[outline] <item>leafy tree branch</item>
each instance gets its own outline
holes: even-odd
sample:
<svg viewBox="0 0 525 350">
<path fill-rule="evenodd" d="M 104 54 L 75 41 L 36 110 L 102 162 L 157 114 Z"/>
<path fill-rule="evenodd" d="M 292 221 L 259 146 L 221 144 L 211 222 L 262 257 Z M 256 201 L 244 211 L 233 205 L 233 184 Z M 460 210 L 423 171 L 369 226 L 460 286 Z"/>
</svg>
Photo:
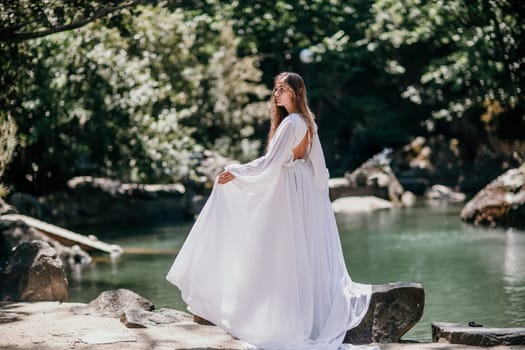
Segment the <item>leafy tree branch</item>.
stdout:
<svg viewBox="0 0 525 350">
<path fill-rule="evenodd" d="M 38 2 L 28 4 L 24 1 L 17 2 L 15 6 L 6 4 L 0 5 L 1 13 L 0 18 L 2 22 L 0 28 L 0 41 L 9 42 L 18 42 L 43 37 L 52 34 L 79 28 L 83 26 L 107 15 L 135 5 L 140 1 L 138 0 L 119 1 L 113 5 L 106 5 L 96 8 L 90 3 L 81 8 L 80 5 L 68 8 L 64 5 L 55 7 L 51 13 L 55 18 L 55 20 L 51 19 Z M 66 19 L 64 15 L 67 12 L 72 13 L 72 18 L 70 22 L 66 24 Z M 34 18 L 28 21 L 26 20 L 22 23 L 17 22 L 25 18 L 28 14 Z M 76 18 L 76 12 L 84 12 L 84 18 Z M 33 24 L 35 27 L 26 28 Z"/>
</svg>

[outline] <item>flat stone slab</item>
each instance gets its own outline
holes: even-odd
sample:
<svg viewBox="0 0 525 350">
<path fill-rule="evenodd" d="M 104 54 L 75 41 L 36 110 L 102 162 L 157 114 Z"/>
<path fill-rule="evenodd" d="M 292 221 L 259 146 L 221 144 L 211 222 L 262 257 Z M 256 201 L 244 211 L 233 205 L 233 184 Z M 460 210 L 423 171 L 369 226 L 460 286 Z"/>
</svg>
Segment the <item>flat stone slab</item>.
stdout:
<svg viewBox="0 0 525 350">
<path fill-rule="evenodd" d="M 49 302 L 36 302 L 32 303 L 0 303 L 0 349 L 64 349 L 97 350 L 138 350 L 151 349 L 155 350 L 210 349 L 220 349 L 241 350 L 250 349 L 247 345 L 240 341 L 235 339 L 218 327 L 200 325 L 193 322 L 182 321 L 170 324 L 160 324 L 156 327 L 137 329 L 127 328 L 116 318 L 87 315 L 76 315 L 69 310 L 74 306 L 84 306 L 84 304 Z M 465 345 L 451 345 L 447 343 L 428 343 L 394 344 L 380 344 L 375 347 L 384 350 L 474 350 L 481 348 Z M 496 346 L 489 350 L 516 350 L 525 347 L 517 346 Z M 374 347 L 362 346 L 357 347 L 348 345 L 341 348 L 352 350 L 369 350 Z M 180 314 L 175 310 L 174 316 Z"/>
<path fill-rule="evenodd" d="M 186 321 L 185 312 L 167 309 L 157 314 L 169 317 L 182 317 L 179 322 L 158 325 L 154 327 L 142 328 L 126 328 L 118 318 L 88 314 L 84 315 L 77 315 L 70 311 L 72 307 L 84 306 L 87 304 L 48 302 L 35 302 L 31 303 L 0 303 L 0 349 L 71 349 L 94 350 L 142 350 L 146 349 L 163 350 L 198 349 L 221 349 L 244 350 L 248 347 L 218 327 L 204 326 L 191 322 Z"/>
<path fill-rule="evenodd" d="M 89 344 L 111 344 L 123 342 L 136 342 L 137 338 L 132 335 L 128 333 L 117 332 L 113 331 L 98 331 L 90 333 L 80 337 L 80 341 Z"/>
<path fill-rule="evenodd" d="M 181 322 L 191 322 L 193 317 L 189 314 L 181 311 L 163 308 L 159 310 L 151 311 L 147 311 L 142 309 L 138 309 L 128 309 L 121 315 L 120 320 L 127 328 L 147 328 L 156 326 Z"/>
<path fill-rule="evenodd" d="M 437 342 L 455 344 L 460 344 L 476 346 L 516 345 L 525 345 L 525 328 L 506 328 L 484 327 L 472 327 L 463 324 L 445 323 L 432 323 L 432 338 L 433 342 Z"/>
</svg>

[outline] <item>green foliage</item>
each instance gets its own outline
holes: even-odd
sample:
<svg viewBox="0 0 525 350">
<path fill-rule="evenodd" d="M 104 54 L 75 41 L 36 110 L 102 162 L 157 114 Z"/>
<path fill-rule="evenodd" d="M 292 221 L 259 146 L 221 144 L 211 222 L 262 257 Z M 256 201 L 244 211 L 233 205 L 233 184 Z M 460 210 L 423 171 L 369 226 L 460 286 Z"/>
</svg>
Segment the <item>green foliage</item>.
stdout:
<svg viewBox="0 0 525 350">
<path fill-rule="evenodd" d="M 46 36 L 55 33 L 70 30 L 81 27 L 100 18 L 136 4 L 139 0 L 111 1 L 99 1 L 95 0 L 83 1 L 71 1 L 57 0 L 53 1 L 41 0 L 22 0 L 20 1 L 4 1 L 0 3 L 0 41 L 7 42 L 17 42 Z"/>
<path fill-rule="evenodd" d="M 400 147 L 414 135 L 441 133 L 457 138 L 475 152 L 484 139 L 503 153 L 524 149 L 524 69 L 525 6 L 521 2 L 509 0 L 442 1 L 400 0 L 319 0 L 277 1 L 171 0 L 150 2 L 149 6 L 131 7 L 79 29 L 17 44 L 0 40 L 0 111 L 9 111 L 19 125 L 21 148 L 9 171 L 12 179 L 31 179 L 33 191 L 46 192 L 64 183 L 71 175 L 86 173 L 113 176 L 132 181 L 173 181 L 192 174 L 194 153 L 209 149 L 245 161 L 259 155 L 266 132 L 266 101 L 273 78 L 279 71 L 292 70 L 301 73 L 306 80 L 311 106 L 317 115 L 329 168 L 334 176 L 355 167 L 385 147 Z M 92 16 L 101 7 L 114 7 L 134 1 L 93 2 L 22 2 L 1 7 L 2 28 L 23 24 L 25 31 L 37 31 L 45 20 L 44 29 L 63 25 L 75 19 L 75 7 L 80 18 Z M 314 61 L 308 65 L 300 61 L 299 54 L 305 48 L 312 50 Z M 508 135 L 508 140 L 500 141 L 503 134 Z"/>
<path fill-rule="evenodd" d="M 21 157 L 17 158 L 20 172 L 32 174 L 33 190 L 44 193 L 55 186 L 48 178 L 58 181 L 58 186 L 75 174 L 90 173 L 117 177 L 125 181 L 148 182 L 176 181 L 191 174 L 192 154 L 205 148 L 220 148 L 226 155 L 238 157 L 252 157 L 258 150 L 258 143 L 249 139 L 254 134 L 253 126 L 266 114 L 266 108 L 258 101 L 269 92 L 257 82 L 261 74 L 254 66 L 254 57 L 237 58 L 236 53 L 237 42 L 226 22 L 214 21 L 206 15 L 189 18 L 181 11 L 170 12 L 161 7 L 138 7 L 140 15 L 127 17 L 118 28 L 97 22 L 74 32 L 61 33 L 21 44 L 31 58 L 26 71 L 27 75 L 16 95 L 8 101 L 21 131 Z M 238 142 L 241 138 L 246 138 L 245 143 Z"/>
<path fill-rule="evenodd" d="M 215 13 L 228 18 L 240 40 L 240 54 L 256 54 L 262 58 L 261 67 L 265 74 L 262 79 L 270 86 L 274 77 L 279 71 L 290 70 L 300 72 L 306 81 L 311 107 L 317 115 L 328 163 L 333 175 L 342 174 L 345 170 L 354 167 L 384 147 L 395 147 L 407 141 L 412 129 L 419 127 L 419 123 L 409 121 L 419 117 L 405 111 L 411 107 L 399 97 L 401 92 L 390 80 L 386 80 L 383 61 L 366 47 L 366 30 L 373 20 L 370 9 L 375 1 L 347 1 L 333 0 L 299 1 L 293 2 L 280 0 L 269 4 L 259 0 L 236 2 L 214 0 L 205 2 L 213 5 Z M 302 63 L 299 58 L 301 50 L 309 48 L 314 53 L 314 62 L 309 64 Z M 378 129 L 391 127 L 399 128 L 392 133 L 385 133 Z M 366 135 L 380 135 L 386 136 L 371 139 Z M 399 129 L 400 125 L 409 125 L 407 129 Z M 210 11 L 208 6 L 204 11 Z"/>
<path fill-rule="evenodd" d="M 521 38 L 525 37 L 525 4 L 512 0 L 440 1 L 427 2 L 418 0 L 393 1 L 389 0 L 377 0 L 373 7 L 376 22 L 370 27 L 371 45 L 382 48 L 381 52 L 397 58 L 403 61 L 395 64 L 414 74 L 413 84 L 407 87 L 403 95 L 418 104 L 424 103 L 430 107 L 435 118 L 444 118 L 448 120 L 463 116 L 467 110 L 481 106 L 488 101 L 498 101 L 506 109 L 514 109 L 518 105 L 525 106 L 525 100 L 522 89 L 525 84 L 525 72 L 523 68 L 525 51 Z M 414 63 L 414 56 L 404 56 L 394 51 L 402 51 L 408 47 L 417 47 L 420 54 Z"/>
</svg>

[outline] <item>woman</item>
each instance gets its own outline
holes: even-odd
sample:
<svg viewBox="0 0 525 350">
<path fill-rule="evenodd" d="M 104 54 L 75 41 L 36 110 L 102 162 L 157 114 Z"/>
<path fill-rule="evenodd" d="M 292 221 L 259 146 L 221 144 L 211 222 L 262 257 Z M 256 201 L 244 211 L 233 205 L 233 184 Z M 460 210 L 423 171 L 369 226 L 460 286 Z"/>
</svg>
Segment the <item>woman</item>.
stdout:
<svg viewBox="0 0 525 350">
<path fill-rule="evenodd" d="M 347 330 L 357 326 L 367 311 L 371 293 L 370 286 L 352 282 L 346 269 L 334 216 L 328 194 L 328 174 L 313 115 L 307 104 L 305 85 L 301 77 L 294 73 L 284 72 L 276 77 L 271 102 L 271 124 L 266 155 L 247 163 L 230 165 L 217 178 L 211 194 L 194 225 L 166 278 L 181 290 L 182 297 L 191 312 L 214 323 L 236 337 L 252 345 L 266 349 L 336 349 L 341 345 Z"/>
</svg>

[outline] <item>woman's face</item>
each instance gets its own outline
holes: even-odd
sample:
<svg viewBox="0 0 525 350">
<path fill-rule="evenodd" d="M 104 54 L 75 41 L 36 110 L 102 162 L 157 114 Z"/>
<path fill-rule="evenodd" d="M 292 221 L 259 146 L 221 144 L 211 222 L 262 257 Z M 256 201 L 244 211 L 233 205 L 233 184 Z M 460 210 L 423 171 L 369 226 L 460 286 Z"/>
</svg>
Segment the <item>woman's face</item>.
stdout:
<svg viewBox="0 0 525 350">
<path fill-rule="evenodd" d="M 282 81 L 277 81 L 277 82 L 273 90 L 273 93 L 275 100 L 277 106 L 284 107 L 290 113 L 294 112 L 296 108 L 295 107 L 295 100 L 294 95 L 292 90 L 286 82 Z"/>
</svg>

